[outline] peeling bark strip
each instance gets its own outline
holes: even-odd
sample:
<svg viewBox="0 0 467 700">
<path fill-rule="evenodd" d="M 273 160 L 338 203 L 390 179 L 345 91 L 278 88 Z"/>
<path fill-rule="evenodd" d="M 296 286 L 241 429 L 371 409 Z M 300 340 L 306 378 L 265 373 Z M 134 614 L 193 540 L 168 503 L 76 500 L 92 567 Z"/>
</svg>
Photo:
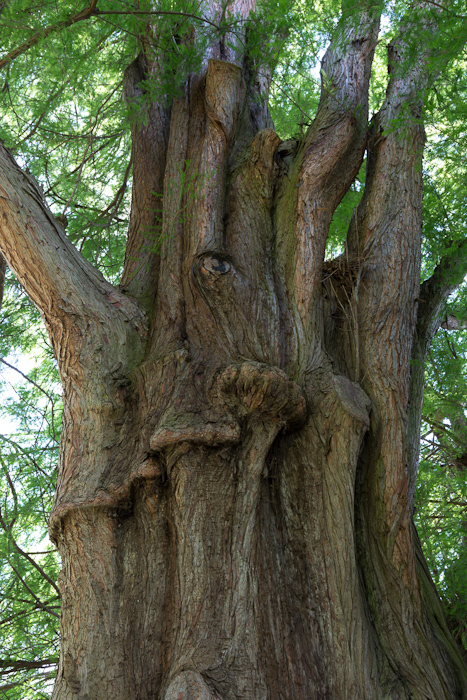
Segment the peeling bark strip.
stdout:
<svg viewBox="0 0 467 700">
<path fill-rule="evenodd" d="M 57 356 L 64 388 L 64 424 L 58 487 L 49 529 L 61 552 L 62 647 L 53 700 L 264 700 L 451 700 L 467 697 L 467 674 L 449 634 L 411 527 L 407 430 L 410 364 L 419 294 L 421 159 L 420 91 L 424 86 L 423 60 L 391 78 L 387 98 L 370 131 L 367 186 L 349 232 L 347 261 L 334 264 L 335 285 L 322 281 L 324 249 L 332 214 L 360 168 L 367 139 L 368 86 L 379 21 L 376 6 L 362 4 L 359 22 L 344 13 L 322 64 L 326 77 L 316 118 L 302 142 L 283 144 L 271 126 L 266 106 L 257 104 L 259 79 L 247 80 L 238 47 L 225 59 L 225 46 L 215 43 L 207 50 L 205 71 L 186 80 L 182 97 L 148 107 L 147 126 L 133 128 L 133 202 L 122 288 L 114 289 L 73 248 L 43 202 L 35 183 L 21 172 L 5 149 L 0 148 L 0 245 L 2 253 L 45 318 Z M 146 49 L 125 73 L 126 98 L 138 102 L 146 79 L 157 79 L 160 66 Z M 407 101 L 416 117 L 403 132 L 389 128 Z M 405 58 L 407 27 L 391 50 L 393 66 Z M 246 17 L 252 3 L 240 0 L 228 7 Z M 220 6 L 207 2 L 207 20 L 217 23 Z"/>
</svg>

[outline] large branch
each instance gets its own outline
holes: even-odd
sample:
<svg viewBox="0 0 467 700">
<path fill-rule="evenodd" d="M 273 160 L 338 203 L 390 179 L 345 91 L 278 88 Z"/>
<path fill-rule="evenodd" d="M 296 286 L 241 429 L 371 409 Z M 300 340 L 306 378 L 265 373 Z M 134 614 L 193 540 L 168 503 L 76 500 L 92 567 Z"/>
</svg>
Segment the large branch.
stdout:
<svg viewBox="0 0 467 700">
<path fill-rule="evenodd" d="M 2 676 L 7 674 L 25 670 L 38 669 L 50 666 L 58 663 L 58 658 L 47 658 L 39 661 L 19 660 L 0 660 L 0 668 L 2 668 Z"/>
<path fill-rule="evenodd" d="M 148 104 L 145 98 L 145 83 L 150 81 L 161 88 L 163 75 L 167 68 L 165 55 L 153 52 L 160 39 L 158 25 L 151 26 L 148 22 L 146 37 L 142 37 L 143 51 L 126 69 L 124 77 L 124 93 L 126 101 L 146 112 L 146 124 L 136 124 L 132 129 L 132 153 L 133 173 L 132 204 L 122 283 L 123 287 L 150 309 L 157 288 L 162 242 L 167 232 L 163 225 L 163 204 L 186 166 L 184 161 L 176 163 L 181 172 L 172 172 L 172 161 L 166 165 L 170 130 L 175 131 L 172 122 L 177 123 L 177 105 L 172 112 L 170 99 L 166 96 Z M 162 14 L 173 15 L 174 19 L 185 17 L 206 22 L 218 30 L 218 24 L 224 22 L 233 14 L 239 14 L 245 18 L 253 8 L 256 0 L 235 0 L 226 8 L 225 3 L 209 2 L 199 9 L 203 11 L 202 17 L 183 13 L 155 11 L 146 13 L 149 22 L 151 16 Z M 224 36 L 216 33 L 213 42 L 206 50 L 205 59 L 219 58 L 241 64 L 244 46 L 240 46 L 240 54 L 231 47 L 224 46 Z M 195 78 L 191 75 L 185 88 L 188 95 Z M 181 144 L 182 139 L 179 133 L 176 137 Z M 164 188 L 168 191 L 163 198 Z M 180 211 L 175 217 L 180 218 Z"/>
<path fill-rule="evenodd" d="M 57 24 L 47 27 L 36 32 L 25 42 L 11 51 L 0 59 L 0 70 L 8 65 L 19 56 L 26 52 L 35 45 L 52 34 L 56 33 L 81 21 L 86 20 L 97 14 L 97 0 L 92 0 L 89 6 L 80 12 Z"/>
<path fill-rule="evenodd" d="M 448 315 L 443 317 L 443 320 L 441 324 L 441 328 L 448 330 L 463 330 L 467 329 L 467 320 L 460 318 L 455 314 L 451 313 Z"/>
<path fill-rule="evenodd" d="M 360 363 L 355 369 L 356 377 L 365 377 L 365 387 L 374 402 L 374 416 L 383 416 L 391 411 L 390 402 L 394 402 L 396 414 L 406 412 L 410 368 L 410 355 L 416 320 L 421 260 L 422 200 L 422 183 L 421 160 L 425 137 L 422 121 L 423 95 L 430 77 L 426 66 L 429 55 L 428 48 L 421 49 L 413 60 L 412 45 L 416 24 L 405 22 L 400 34 L 388 48 L 390 78 L 386 98 L 380 111 L 373 119 L 368 147 L 367 174 L 364 195 L 352 218 L 347 238 L 347 257 L 350 263 L 360 268 L 359 281 L 360 287 L 353 290 L 353 295 L 358 302 L 359 332 L 354 339 Z M 400 479 L 404 476 L 405 460 L 400 456 L 401 465 L 394 470 L 387 464 L 386 477 Z M 397 357 L 386 350 L 397 346 Z M 386 453 L 397 461 L 392 447 Z M 394 378 L 389 386 L 385 381 L 387 376 Z M 378 335 L 378 342 L 374 341 L 375 330 Z"/>
<path fill-rule="evenodd" d="M 137 15 L 147 15 L 148 21 L 146 35 L 141 37 L 143 51 L 126 69 L 124 77 L 124 92 L 127 102 L 139 107 L 146 117 L 145 124 L 136 124 L 132 130 L 132 152 L 133 174 L 132 206 L 122 282 L 123 287 L 150 309 L 158 286 L 162 286 L 163 293 L 168 292 L 164 282 L 158 282 L 160 262 L 165 253 L 164 241 L 167 235 L 172 239 L 174 230 L 183 211 L 172 212 L 168 222 L 165 212 L 170 206 L 178 181 L 184 179 L 187 166 L 186 153 L 180 158 L 184 138 L 181 134 L 187 125 L 198 98 L 194 99 L 197 84 L 205 72 L 208 87 L 212 82 L 213 64 L 208 68 L 209 60 L 220 59 L 227 65 L 232 63 L 242 68 L 244 63 L 246 23 L 249 14 L 254 8 L 256 0 L 234 0 L 228 4 L 211 0 L 200 5 L 200 16 L 174 12 L 136 12 Z M 150 81 L 161 90 L 164 84 L 167 58 L 163 51 L 154 52 L 154 47 L 162 42 L 161 30 L 156 24 L 152 25 L 150 19 L 157 14 L 174 15 L 174 35 L 177 17 L 205 21 L 217 30 L 223 25 L 224 31 L 215 33 L 204 49 L 204 63 L 197 79 L 191 74 L 184 85 L 185 97 L 172 105 L 168 95 L 148 104 L 144 89 Z M 250 113 L 255 112 L 255 125 L 258 131 L 270 123 L 266 99 L 270 80 L 267 76 L 257 77 L 249 89 Z M 207 151 L 196 170 L 192 163 L 189 178 L 212 178 L 213 172 Z M 198 22 L 187 39 L 191 44 L 200 30 Z M 210 185 L 218 199 L 223 186 Z M 179 123 L 180 109 L 184 110 L 189 107 L 183 118 L 183 123 Z M 227 95 L 231 86 L 222 84 L 222 91 Z M 225 35 L 227 23 L 229 27 L 227 42 Z"/>
<path fill-rule="evenodd" d="M 448 298 L 462 282 L 467 272 L 467 238 L 460 242 L 456 251 L 443 257 L 437 266 L 431 277 L 422 284 L 420 292 L 417 322 L 412 353 L 412 361 L 410 387 L 410 403 L 408 413 L 407 439 L 408 443 L 408 464 L 410 484 L 409 489 L 410 504 L 413 508 L 413 500 L 418 472 L 420 445 L 420 436 L 425 378 L 425 363 L 433 338 L 444 321 L 450 322 L 443 312 Z M 453 317 L 448 328 L 464 328 L 463 324 Z"/>
<path fill-rule="evenodd" d="M 157 287 L 162 230 L 162 197 L 170 123 L 171 110 L 165 99 L 145 104 L 145 94 L 144 81 L 158 80 L 158 74 L 162 69 L 161 58 L 152 59 L 143 52 L 126 68 L 124 76 L 124 95 L 128 104 L 146 112 L 146 123 L 137 122 L 132 128 L 132 162 L 133 172 L 131 210 L 123 273 L 121 285 L 125 289 L 150 310 Z"/>
<path fill-rule="evenodd" d="M 368 109 L 368 92 L 372 61 L 379 29 L 380 8 L 366 1 L 361 10 L 357 22 L 354 12 L 344 12 L 334 38 L 323 59 L 321 96 L 317 116 L 299 149 L 291 175 L 278 207 L 279 231 L 284 231 L 283 240 L 278 240 L 279 262 L 283 264 L 289 295 L 295 299 L 305 337 L 304 348 L 309 344 L 315 322 L 312 313 L 314 296 L 321 282 L 321 269 L 330 222 L 335 209 L 357 174 L 363 159 Z"/>
<path fill-rule="evenodd" d="M 456 251 L 443 257 L 435 269 L 432 276 L 422 284 L 420 292 L 417 323 L 417 337 L 426 347 L 426 353 L 429 349 L 429 346 L 436 332 L 445 319 L 443 312 L 447 298 L 459 287 L 467 273 L 467 239 L 463 239 L 459 244 Z"/>
<path fill-rule="evenodd" d="M 100 475 L 110 468 L 109 434 L 98 426 L 108 425 L 109 414 L 117 415 L 123 400 L 120 388 L 131 370 L 141 357 L 146 340 L 146 319 L 133 299 L 113 287 L 72 245 L 46 205 L 36 182 L 19 168 L 6 148 L 0 145 L 0 251 L 31 299 L 42 312 L 57 358 L 63 390 L 64 406 L 60 461 L 55 504 L 51 523 L 52 533 L 62 514 L 79 504 L 92 502 L 99 487 Z"/>
<path fill-rule="evenodd" d="M 429 84 L 430 35 L 436 31 L 436 17 L 420 4 L 413 11 L 424 14 L 402 23 L 400 34 L 389 47 L 389 82 L 385 102 L 373 121 L 368 151 L 367 178 L 364 195 L 353 217 L 347 240 L 347 253 L 350 263 L 360 270 L 353 294 L 358 306 L 358 331 L 354 335 L 359 361 L 358 370 L 362 385 L 372 402 L 371 423 L 360 463 L 360 488 L 356 504 L 360 561 L 378 638 L 392 668 L 424 697 L 450 698 L 455 671 L 443 659 L 441 647 L 447 643 L 442 625 L 436 624 L 436 638 L 442 640 L 439 645 L 434 640 L 427 612 L 426 581 L 418 579 L 416 556 L 412 534 L 408 467 L 407 420 L 412 345 L 417 319 L 421 257 L 422 205 L 422 153 L 425 137 L 422 120 L 424 94 Z M 393 620 L 404 620 L 403 624 L 395 625 Z M 424 26 L 426 35 L 419 40 Z"/>
<path fill-rule="evenodd" d="M 45 317 L 57 355 L 59 363 L 66 360 L 60 354 L 59 341 L 65 326 L 69 329 L 80 324 L 80 319 L 92 318 L 95 323 L 110 324 L 110 328 L 127 323 L 131 326 L 142 326 L 144 316 L 133 301 L 115 289 L 103 277 L 74 247 L 67 238 L 62 227 L 50 212 L 34 179 L 20 169 L 7 149 L 0 145 L 0 251 L 30 297 Z M 83 326 L 80 333 L 87 334 Z"/>
</svg>

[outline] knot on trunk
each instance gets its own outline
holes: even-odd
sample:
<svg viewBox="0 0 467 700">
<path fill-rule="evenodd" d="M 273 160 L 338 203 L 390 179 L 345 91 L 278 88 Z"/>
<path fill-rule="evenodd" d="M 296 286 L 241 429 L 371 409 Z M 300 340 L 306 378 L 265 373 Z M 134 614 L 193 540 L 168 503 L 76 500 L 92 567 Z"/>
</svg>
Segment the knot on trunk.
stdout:
<svg viewBox="0 0 467 700">
<path fill-rule="evenodd" d="M 236 271 L 232 264 L 225 254 L 214 251 L 210 251 L 204 253 L 196 259 L 193 265 L 193 273 L 196 279 L 201 286 L 210 290 L 219 292 L 223 291 L 223 286 L 222 282 L 227 279 L 236 274 Z"/>
<path fill-rule="evenodd" d="M 218 376 L 214 385 L 213 393 L 216 400 L 225 404 L 228 409 L 240 419 L 253 417 L 265 422 L 273 423 L 289 431 L 297 429 L 303 424 L 306 414 L 306 402 L 303 392 L 297 383 L 289 379 L 283 371 L 276 367 L 271 367 L 261 363 L 249 361 L 238 365 L 231 365 L 221 372 Z"/>
<path fill-rule="evenodd" d="M 291 431 L 300 427 L 304 421 L 306 412 L 306 401 L 301 388 L 280 369 L 257 362 L 251 361 L 240 364 L 233 364 L 218 372 L 211 386 L 212 405 L 200 396 L 198 411 L 190 400 L 170 404 L 153 433 L 150 440 L 151 451 L 157 452 L 180 443 L 205 444 L 213 447 L 225 444 L 235 444 L 241 441 L 243 422 L 253 419 L 274 426 L 276 434 L 281 429 Z"/>
<path fill-rule="evenodd" d="M 221 254 L 213 252 L 204 255 L 196 261 L 194 268 L 195 274 L 201 277 L 202 280 L 210 284 L 222 275 L 226 275 L 231 271 L 232 267 L 231 263 Z"/>
</svg>

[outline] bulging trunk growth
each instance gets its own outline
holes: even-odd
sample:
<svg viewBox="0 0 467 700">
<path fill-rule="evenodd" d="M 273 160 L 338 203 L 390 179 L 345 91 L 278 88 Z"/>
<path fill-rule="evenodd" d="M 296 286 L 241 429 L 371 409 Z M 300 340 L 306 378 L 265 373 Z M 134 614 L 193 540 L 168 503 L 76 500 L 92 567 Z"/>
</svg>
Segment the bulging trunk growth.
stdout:
<svg viewBox="0 0 467 700">
<path fill-rule="evenodd" d="M 423 565 L 411 522 L 407 429 L 411 356 L 419 292 L 422 129 L 419 96 L 424 87 L 423 61 L 391 79 L 385 104 L 367 134 L 368 86 L 379 21 L 375 6 L 363 7 L 358 23 L 344 13 L 322 65 L 326 78 L 316 119 L 301 142 L 281 142 L 257 93 L 268 88 L 267 72 L 247 76 L 242 55 L 219 44 L 211 48 L 202 73 L 187 80 L 182 97 L 148 107 L 147 125 L 133 128 L 133 206 L 122 286 L 113 288 L 79 256 L 46 210 L 32 183 L 2 150 L 1 196 L 5 202 L 1 233 L 2 251 L 46 319 L 59 363 L 64 390 L 64 429 L 57 494 L 49 528 L 62 556 L 62 651 L 53 700 L 195 700 L 447 699 L 467 697 L 466 676 Z M 346 255 L 332 263 L 322 264 L 332 214 L 358 172 L 368 146 L 368 175 L 365 195 L 349 230 Z M 128 99 L 139 99 L 138 83 L 159 68 L 149 54 L 139 57 L 125 76 Z M 415 119 L 399 133 L 389 125 L 408 104 Z M 407 39 L 403 32 L 392 48 L 392 64 L 403 63 Z M 239 2 L 236 9 L 246 15 L 251 8 Z"/>
</svg>

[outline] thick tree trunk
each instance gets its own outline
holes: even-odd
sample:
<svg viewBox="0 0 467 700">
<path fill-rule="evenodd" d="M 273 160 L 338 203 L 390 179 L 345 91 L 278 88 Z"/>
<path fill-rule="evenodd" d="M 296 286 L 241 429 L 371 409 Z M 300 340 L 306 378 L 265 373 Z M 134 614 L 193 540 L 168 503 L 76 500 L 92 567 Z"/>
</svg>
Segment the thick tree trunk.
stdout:
<svg viewBox="0 0 467 700">
<path fill-rule="evenodd" d="M 344 15 L 322 65 L 327 77 L 316 119 L 302 143 L 282 145 L 257 94 L 269 82 L 257 76 L 248 81 L 234 49 L 225 61 L 222 46 L 212 48 L 205 73 L 188 79 L 184 94 L 169 106 L 151 105 L 146 126 L 133 129 L 134 199 L 122 289 L 112 288 L 79 256 L 46 211 L 33 185 L 1 151 L 2 251 L 46 319 L 60 365 L 65 406 L 60 473 L 50 528 L 62 556 L 62 654 L 53 700 L 201 700 L 442 699 L 467 698 L 466 673 L 430 585 L 412 528 L 408 480 L 407 418 L 411 355 L 419 293 L 420 219 L 422 128 L 417 120 L 402 133 L 390 132 L 391 121 L 406 106 L 424 88 L 420 63 L 405 78 L 392 78 L 384 107 L 373 121 L 366 192 L 349 234 L 347 258 L 323 269 L 324 248 L 332 214 L 360 168 L 366 143 L 368 82 L 379 23 L 372 6 L 355 19 Z M 126 76 L 129 100 L 138 96 L 136 76 L 153 71 L 150 56 L 140 57 Z M 403 36 L 393 48 L 395 64 L 405 48 Z"/>
</svg>

